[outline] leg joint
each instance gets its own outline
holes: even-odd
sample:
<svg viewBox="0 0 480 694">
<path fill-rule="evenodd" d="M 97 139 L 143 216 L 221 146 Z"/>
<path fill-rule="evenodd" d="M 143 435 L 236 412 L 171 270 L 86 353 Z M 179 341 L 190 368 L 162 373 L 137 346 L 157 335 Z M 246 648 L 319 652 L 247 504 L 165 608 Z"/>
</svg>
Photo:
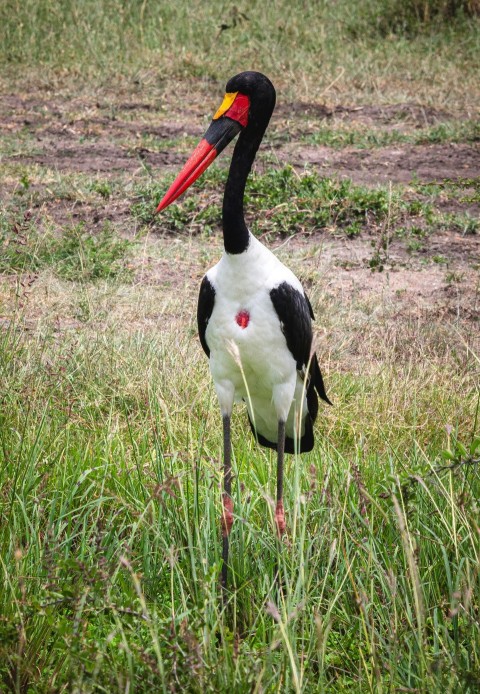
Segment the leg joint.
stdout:
<svg viewBox="0 0 480 694">
<path fill-rule="evenodd" d="M 228 537 L 230 533 L 233 523 L 234 518 L 233 513 L 233 500 L 228 494 L 224 493 L 223 496 L 222 524 L 222 533 L 223 537 Z"/>
</svg>

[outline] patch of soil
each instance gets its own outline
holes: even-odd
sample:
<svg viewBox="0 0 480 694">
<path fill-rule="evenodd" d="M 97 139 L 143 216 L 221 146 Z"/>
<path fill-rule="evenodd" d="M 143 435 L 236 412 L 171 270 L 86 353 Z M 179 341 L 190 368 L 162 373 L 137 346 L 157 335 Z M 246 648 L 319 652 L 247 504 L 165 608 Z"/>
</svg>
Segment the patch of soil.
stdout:
<svg viewBox="0 0 480 694">
<path fill-rule="evenodd" d="M 358 150 L 353 148 L 336 150 L 323 146 L 288 145 L 278 155 L 281 161 L 289 162 L 301 170 L 307 165 L 322 172 L 326 176 L 335 176 L 352 179 L 357 184 L 384 184 L 390 181 L 397 183 L 410 183 L 415 177 L 418 181 L 429 182 L 447 179 L 475 178 L 480 176 L 480 148 L 474 145 L 459 143 L 448 143 L 444 144 L 420 145 L 405 144 L 400 146 Z"/>
<path fill-rule="evenodd" d="M 35 211 L 38 221 L 38 226 L 42 226 L 47 222 L 63 228 L 84 223 L 89 230 L 93 231 L 103 228 L 107 222 L 116 225 L 121 229 L 129 228 L 130 233 L 134 233 L 129 201 L 108 200 L 101 206 L 84 203 L 83 201 L 55 200 L 44 204 Z"/>
<path fill-rule="evenodd" d="M 108 117 L 104 115 L 105 108 L 98 104 L 59 101 L 53 102 L 37 98 L 21 99 L 13 95 L 0 96 L 0 129 L 12 136 L 18 135 L 23 139 L 30 137 L 32 153 L 13 154 L 14 161 L 43 165 L 56 170 L 107 174 L 120 170 L 131 171 L 140 166 L 142 161 L 155 168 L 163 169 L 177 166 L 184 161 L 185 157 L 168 148 L 163 151 L 152 151 L 140 144 L 143 136 L 153 136 L 162 140 L 178 138 L 184 135 L 200 135 L 202 130 L 201 123 L 193 124 L 180 118 L 176 121 L 159 118 L 159 125 L 137 120 L 123 120 L 118 113 L 119 109 L 130 112 L 135 110 L 152 111 L 151 105 L 135 103 L 115 105 L 115 112 Z M 130 146 L 124 145 L 127 139 Z M 137 138 L 139 145 L 134 145 Z"/>
<path fill-rule="evenodd" d="M 13 143 L 18 137 L 19 151 L 3 155 L 2 160 L 37 164 L 62 172 L 100 173 L 105 177 L 132 174 L 146 165 L 159 175 L 182 166 L 186 155 L 160 141 L 181 138 L 183 134 L 201 136 L 205 126 L 201 104 L 195 103 L 190 112 L 180 102 L 167 112 L 155 104 L 121 98 L 118 103 L 104 104 L 94 99 L 88 101 L 77 98 L 1 95 L 0 100 L 0 128 Z M 313 244 L 320 245 L 322 262 L 329 268 L 328 290 L 337 300 L 358 298 L 365 299 L 383 297 L 402 315 L 448 315 L 478 322 L 480 316 L 478 266 L 480 255 L 480 235 L 460 235 L 447 229 L 421 240 L 421 247 L 411 254 L 402 239 L 393 238 L 387 250 L 380 248 L 378 236 L 363 234 L 355 239 L 333 238 L 326 233 L 307 238 L 292 238 L 288 242 L 294 250 L 305 244 L 306 256 Z M 390 182 L 408 184 L 415 178 L 424 182 L 480 177 L 480 149 L 476 143 L 416 145 L 404 144 L 367 150 L 350 148 L 338 150 L 322 146 L 310 146 L 297 142 L 281 142 L 273 147 L 278 161 L 302 169 L 307 165 L 327 176 L 350 178 L 356 183 L 371 186 Z M 331 109 L 323 105 L 296 103 L 278 105 L 272 126 L 293 116 L 363 124 L 367 127 L 423 127 L 452 119 L 448 113 L 410 103 L 386 106 L 338 107 Z M 92 231 L 108 221 L 115 223 L 122 232 L 133 225 L 130 210 L 131 200 L 113 197 L 97 204 L 48 197 L 43 186 L 41 197 L 44 201 L 36 211 L 40 223 L 46 219 L 62 226 L 84 221 Z M 138 269 L 139 282 L 147 284 L 161 282 L 174 288 L 185 282 L 185 275 L 192 271 L 166 260 L 149 262 Z M 479 204 L 448 199 L 443 205 L 445 210 L 479 215 Z M 382 255 L 383 272 L 372 272 L 370 262 L 375 253 Z M 154 152 L 145 145 L 145 135 L 158 138 Z"/>
<path fill-rule="evenodd" d="M 169 149 L 154 152 L 144 146 L 125 146 L 125 137 L 140 138 L 147 135 L 162 139 L 180 138 L 183 134 L 199 136 L 203 133 L 203 121 L 190 113 L 190 121 L 183 110 L 177 121 L 166 120 L 160 109 L 157 119 L 153 104 L 121 101 L 110 108 L 110 116 L 105 116 L 106 106 L 98 102 L 65 101 L 58 97 L 53 100 L 35 97 L 23 98 L 13 95 L 2 95 L 0 99 L 0 127 L 11 133 L 28 133 L 34 140 L 31 154 L 18 154 L 14 160 L 35 163 L 62 171 L 100 172 L 106 175 L 111 171 L 132 171 L 143 162 L 159 170 L 177 167 L 186 157 Z M 403 145 L 365 150 L 350 148 L 336 150 L 322 146 L 309 146 L 289 142 L 274 147 L 280 161 L 303 168 L 307 165 L 320 170 L 326 175 L 352 178 L 357 183 L 373 184 L 391 181 L 407 183 L 415 176 L 421 181 L 432 181 L 442 178 L 476 177 L 480 175 L 480 151 L 478 146 L 466 144 Z M 410 103 L 387 106 L 337 107 L 333 109 L 321 105 L 300 103 L 278 105 L 274 118 L 303 114 L 314 117 L 356 121 L 373 125 L 402 123 L 421 127 L 452 118 L 447 113 Z M 154 117 L 154 123 L 141 120 L 142 112 Z M 125 119 L 124 115 L 138 114 L 137 120 Z"/>
<path fill-rule="evenodd" d="M 308 117 L 314 117 L 318 119 L 330 119 L 345 122 L 360 122 L 370 125 L 401 123 L 412 125 L 416 127 L 425 127 L 454 119 L 452 115 L 447 112 L 409 102 L 401 104 L 378 106 L 338 106 L 331 108 L 325 105 L 313 104 L 301 102 L 293 102 L 286 104 L 281 104 L 276 107 L 275 114 L 280 117 L 288 117 L 302 115 Z"/>
<path fill-rule="evenodd" d="M 393 319 L 405 317 L 420 317 L 426 320 L 436 317 L 451 317 L 478 323 L 480 319 L 480 287 L 477 273 L 470 271 L 455 276 L 453 281 L 448 281 L 448 274 L 445 269 L 437 266 L 430 266 L 421 270 L 405 269 L 391 269 L 382 273 L 369 271 L 365 269 L 354 269 L 341 273 L 334 273 L 329 284 L 329 292 L 338 299 L 342 296 L 352 299 L 368 302 L 374 298 L 376 302 L 381 301 L 391 314 Z"/>
<path fill-rule="evenodd" d="M 321 295 L 331 299 L 335 305 L 364 307 L 367 315 L 372 311 L 377 312 L 379 318 L 395 322 L 402 319 L 426 321 L 440 319 L 455 319 L 478 325 L 480 321 L 480 272 L 466 263 L 460 237 L 455 239 L 458 245 L 457 252 L 452 254 L 449 234 L 436 247 L 436 253 L 450 254 L 448 264 L 438 264 L 428 261 L 427 255 L 414 260 L 397 240 L 392 244 L 383 260 L 383 271 L 371 268 L 369 264 L 378 244 L 373 238 L 360 237 L 353 239 L 323 238 L 293 238 L 288 241 L 289 256 L 294 254 L 303 258 L 302 269 L 296 268 L 307 293 L 313 295 L 319 280 L 325 287 Z M 470 251 L 480 251 L 480 239 L 472 237 Z M 314 259 L 309 254 L 313 243 L 319 247 Z M 317 330 L 321 329 L 321 317 L 317 318 Z M 377 320 L 372 313 L 372 321 Z"/>
<path fill-rule="evenodd" d="M 164 168 L 178 166 L 184 161 L 185 157 L 169 150 L 157 153 L 140 147 L 131 150 L 112 144 L 101 142 L 93 144 L 75 144 L 71 146 L 66 146 L 57 141 L 53 146 L 44 149 L 42 153 L 16 158 L 22 161 L 38 164 L 60 171 L 71 171 L 94 174 L 98 173 L 107 174 L 119 171 L 131 171 L 141 166 L 143 161 L 156 168 Z"/>
<path fill-rule="evenodd" d="M 438 234 L 431 238 L 428 243 L 428 252 L 430 257 L 435 257 L 440 256 L 444 258 L 449 262 L 465 263 L 471 266 L 480 265 L 480 239 L 478 235 L 461 235 L 453 232 L 442 234 Z"/>
<path fill-rule="evenodd" d="M 358 121 L 366 123 L 381 124 L 402 123 L 412 125 L 419 128 L 425 127 L 452 120 L 453 116 L 447 112 L 436 109 L 419 104 L 408 102 L 400 104 L 377 106 L 368 106 L 350 109 L 347 110 L 350 119 L 354 121 Z"/>
</svg>

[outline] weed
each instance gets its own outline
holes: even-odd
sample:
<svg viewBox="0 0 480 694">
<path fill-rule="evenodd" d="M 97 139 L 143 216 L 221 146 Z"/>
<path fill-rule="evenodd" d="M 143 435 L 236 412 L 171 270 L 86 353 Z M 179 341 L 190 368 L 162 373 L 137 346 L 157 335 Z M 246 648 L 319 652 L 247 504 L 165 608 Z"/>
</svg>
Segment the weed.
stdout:
<svg viewBox="0 0 480 694">
<path fill-rule="evenodd" d="M 463 214 L 455 213 L 448 213 L 441 215 L 437 215 L 437 225 L 441 228 L 446 229 L 460 233 L 463 235 L 473 235 L 478 233 L 480 229 L 480 223 L 478 219 L 473 217 L 467 213 Z"/>
<path fill-rule="evenodd" d="M 480 202 L 480 180 L 476 178 L 469 178 L 447 179 L 448 178 L 428 183 L 411 182 L 413 189 L 418 193 L 429 196 L 433 199 L 440 197 L 447 199 L 456 199 L 462 202 L 469 203 Z"/>
<path fill-rule="evenodd" d="M 89 189 L 98 194 L 103 198 L 108 199 L 112 196 L 112 186 L 110 182 L 104 180 L 102 181 L 98 180 L 91 183 L 90 182 Z"/>
<path fill-rule="evenodd" d="M 446 284 L 450 285 L 459 284 L 463 281 L 464 277 L 464 273 L 453 271 L 449 271 L 451 272 L 447 272 L 445 276 L 445 280 Z"/>
<path fill-rule="evenodd" d="M 411 239 L 407 244 L 407 250 L 412 253 L 421 251 L 424 247 L 424 245 L 421 240 L 417 239 Z"/>
</svg>

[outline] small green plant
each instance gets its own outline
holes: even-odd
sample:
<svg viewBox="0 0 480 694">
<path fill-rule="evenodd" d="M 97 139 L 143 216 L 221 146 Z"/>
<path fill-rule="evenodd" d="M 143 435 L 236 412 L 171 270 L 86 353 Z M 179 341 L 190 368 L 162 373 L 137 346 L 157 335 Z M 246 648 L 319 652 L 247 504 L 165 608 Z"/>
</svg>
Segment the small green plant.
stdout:
<svg viewBox="0 0 480 694">
<path fill-rule="evenodd" d="M 384 259 L 382 253 L 377 248 L 368 262 L 368 266 L 372 272 L 383 272 L 384 268 Z"/>
<path fill-rule="evenodd" d="M 446 464 L 437 470 L 457 470 L 462 467 L 472 466 L 473 467 L 480 466 L 480 437 L 473 436 L 469 445 L 464 445 L 456 436 L 451 434 L 451 427 L 449 427 L 448 438 L 448 447 L 442 450 L 440 454 L 441 458 Z"/>
<path fill-rule="evenodd" d="M 450 179 L 446 178 L 429 183 L 420 183 L 417 181 L 412 181 L 411 187 L 419 194 L 428 196 L 433 200 L 439 197 L 443 199 L 452 199 L 457 200 L 462 203 L 471 203 L 480 202 L 480 179 L 476 178 L 466 178 Z"/>
<path fill-rule="evenodd" d="M 459 284 L 463 281 L 464 277 L 464 273 L 453 271 L 451 271 L 446 273 L 445 278 L 445 282 L 449 285 Z"/>
<path fill-rule="evenodd" d="M 465 214 L 463 218 L 457 218 L 457 224 L 460 228 L 461 233 L 464 235 L 469 235 L 478 234 L 480 231 L 480 220 L 469 215 Z"/>
<path fill-rule="evenodd" d="M 104 180 L 99 180 L 93 182 L 88 186 L 90 190 L 99 194 L 102 198 L 107 199 L 111 198 L 112 192 L 112 185 L 110 181 Z"/>
<path fill-rule="evenodd" d="M 412 253 L 421 251 L 424 247 L 424 245 L 421 240 L 413 238 L 408 241 L 407 246 L 407 250 Z"/>
<path fill-rule="evenodd" d="M 28 188 L 29 190 L 31 184 L 30 179 L 27 173 L 25 171 L 20 178 L 21 191 L 24 192 L 28 191 Z"/>
<path fill-rule="evenodd" d="M 442 215 L 437 215 L 438 226 L 441 228 L 460 233 L 463 235 L 472 235 L 477 234 L 480 230 L 480 221 L 467 213 L 466 214 L 456 213 L 447 213 Z"/>
</svg>

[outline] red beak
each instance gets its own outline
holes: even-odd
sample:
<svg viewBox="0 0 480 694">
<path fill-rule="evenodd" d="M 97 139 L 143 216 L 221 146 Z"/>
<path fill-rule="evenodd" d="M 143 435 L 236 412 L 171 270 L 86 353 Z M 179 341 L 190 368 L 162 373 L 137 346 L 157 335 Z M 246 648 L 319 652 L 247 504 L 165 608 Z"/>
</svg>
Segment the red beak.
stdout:
<svg viewBox="0 0 480 694">
<path fill-rule="evenodd" d="M 208 143 L 206 139 L 202 139 L 199 143 L 158 206 L 156 212 L 160 212 L 177 199 L 206 169 L 211 164 L 218 154 L 215 148 Z"/>
<path fill-rule="evenodd" d="M 222 117 L 213 121 L 202 139 L 199 143 L 158 206 L 156 212 L 160 212 L 173 202 L 195 182 L 199 177 L 210 165 L 218 155 L 227 145 L 242 129 L 242 125 L 238 122 L 227 117 Z"/>
</svg>

